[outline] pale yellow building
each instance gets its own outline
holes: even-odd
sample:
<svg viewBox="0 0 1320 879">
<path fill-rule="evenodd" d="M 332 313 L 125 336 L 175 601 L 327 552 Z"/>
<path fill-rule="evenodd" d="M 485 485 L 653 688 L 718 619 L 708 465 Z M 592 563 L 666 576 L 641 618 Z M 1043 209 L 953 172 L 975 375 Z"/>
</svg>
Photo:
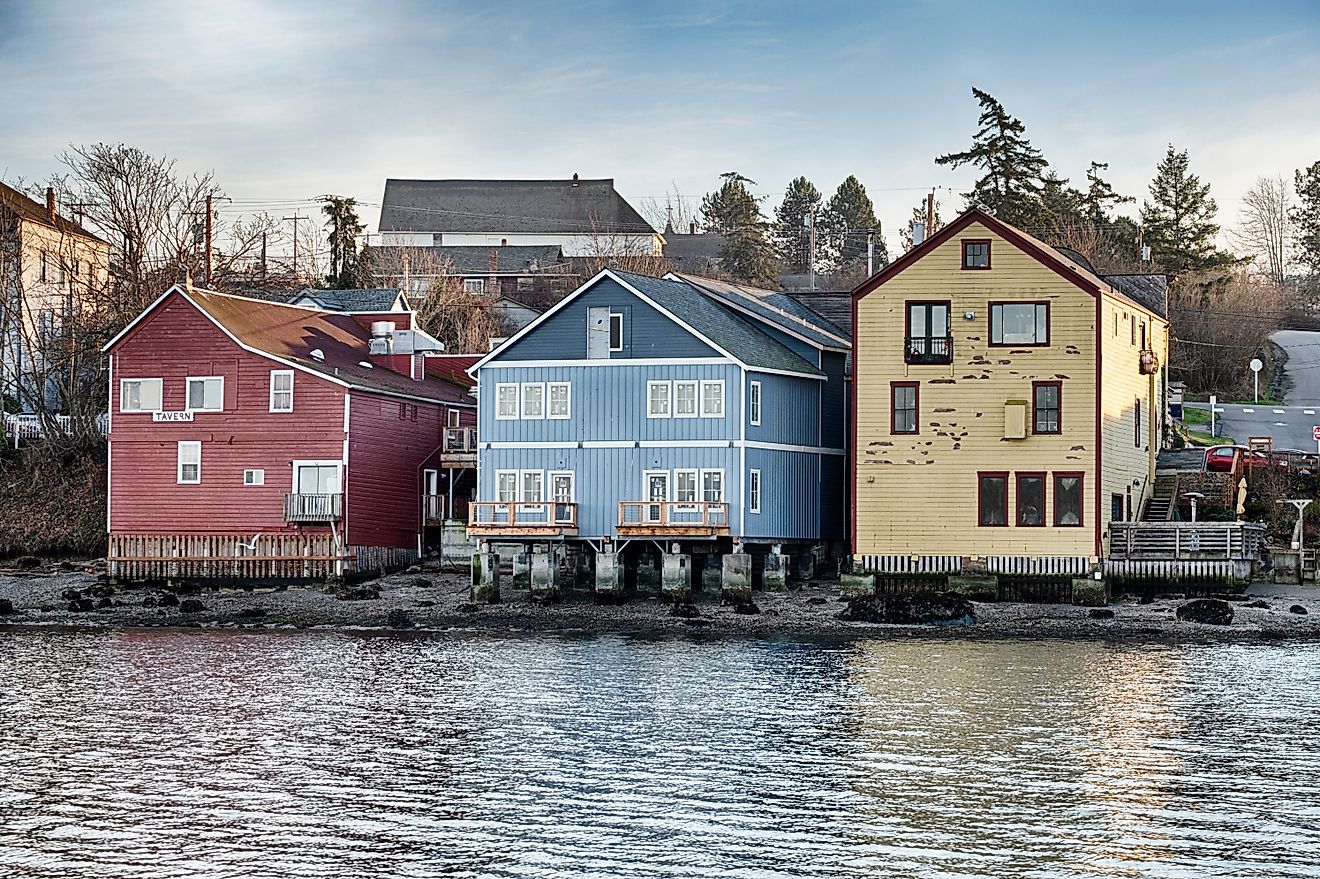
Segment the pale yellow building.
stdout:
<svg viewBox="0 0 1320 879">
<path fill-rule="evenodd" d="M 1059 251 L 975 207 L 859 287 L 854 294 L 852 542 L 855 563 L 872 571 L 953 573 L 964 559 L 986 560 L 997 573 L 1084 574 L 1105 553 L 1110 521 L 1137 518 L 1154 482 L 1155 458 L 1163 440 L 1168 331 L 1163 276 L 1099 276 L 1078 255 Z"/>
<path fill-rule="evenodd" d="M 63 335 L 78 314 L 95 304 L 109 283 L 110 245 L 68 218 L 59 215 L 53 191 L 48 189 L 45 205 L 4 184 L 0 183 L 0 298 L 0 392 L 28 411 L 38 399 L 45 399 L 48 406 L 58 406 Z"/>
</svg>

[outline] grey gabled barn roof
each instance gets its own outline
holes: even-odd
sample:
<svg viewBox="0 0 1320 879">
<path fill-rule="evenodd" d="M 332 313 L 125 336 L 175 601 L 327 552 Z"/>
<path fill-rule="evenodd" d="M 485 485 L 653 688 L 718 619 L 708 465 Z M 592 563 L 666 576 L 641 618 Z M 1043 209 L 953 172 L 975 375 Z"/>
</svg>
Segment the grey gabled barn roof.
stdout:
<svg viewBox="0 0 1320 879">
<path fill-rule="evenodd" d="M 379 224 L 380 232 L 478 233 L 483 232 L 540 233 L 607 233 L 654 234 L 655 230 L 615 189 L 613 178 L 589 180 L 409 180 L 387 179 Z"/>
</svg>

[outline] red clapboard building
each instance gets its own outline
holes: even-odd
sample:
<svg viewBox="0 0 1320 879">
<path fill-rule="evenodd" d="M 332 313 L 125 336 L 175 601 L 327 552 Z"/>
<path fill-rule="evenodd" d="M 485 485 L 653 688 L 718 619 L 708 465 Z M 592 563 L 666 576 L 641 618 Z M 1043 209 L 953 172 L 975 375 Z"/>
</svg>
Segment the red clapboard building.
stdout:
<svg viewBox="0 0 1320 879">
<path fill-rule="evenodd" d="M 108 518 L 110 572 L 119 579 L 216 578 L 316 578 L 413 562 L 448 516 L 470 482 L 475 464 L 475 404 L 470 381 L 431 337 L 411 327 L 411 312 L 339 313 L 206 291 L 185 285 L 172 287 L 107 344 L 110 376 Z"/>
</svg>

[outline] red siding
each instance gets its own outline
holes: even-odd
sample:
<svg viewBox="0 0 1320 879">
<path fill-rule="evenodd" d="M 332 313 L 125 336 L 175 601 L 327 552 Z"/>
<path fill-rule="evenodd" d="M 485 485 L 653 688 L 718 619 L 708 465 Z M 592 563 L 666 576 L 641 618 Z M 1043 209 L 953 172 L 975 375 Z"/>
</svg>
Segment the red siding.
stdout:
<svg viewBox="0 0 1320 879">
<path fill-rule="evenodd" d="M 350 438 L 347 510 L 348 541 L 349 545 L 416 548 L 421 508 L 421 466 L 434 456 L 441 445 L 445 411 L 443 405 L 406 401 L 353 392 L 350 403 Z M 404 417 L 400 419 L 400 405 L 406 406 Z"/>
<path fill-rule="evenodd" d="M 269 413 L 269 375 L 282 365 L 241 349 L 177 293 L 113 349 L 110 503 L 110 530 L 117 532 L 184 533 L 296 531 L 283 521 L 283 495 L 292 489 L 292 460 L 342 460 L 343 448 L 344 388 L 305 372 L 296 372 L 293 413 Z M 178 412 L 186 407 L 186 377 L 213 375 L 225 376 L 224 413 L 196 413 L 193 423 L 153 423 L 151 413 L 119 413 L 121 378 L 163 378 L 163 409 Z M 177 485 L 177 441 L 202 441 L 201 485 Z M 265 486 L 243 486 L 243 469 L 265 469 Z"/>
</svg>

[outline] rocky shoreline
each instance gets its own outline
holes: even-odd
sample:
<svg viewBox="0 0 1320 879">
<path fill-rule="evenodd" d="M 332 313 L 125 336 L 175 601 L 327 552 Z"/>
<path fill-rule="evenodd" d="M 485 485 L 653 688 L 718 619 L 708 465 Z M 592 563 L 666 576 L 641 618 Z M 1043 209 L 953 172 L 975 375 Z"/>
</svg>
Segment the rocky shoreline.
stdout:
<svg viewBox="0 0 1320 879">
<path fill-rule="evenodd" d="M 1270 586 L 1260 594 L 1249 587 L 1241 598 L 1227 603 L 1232 620 L 1223 625 L 1224 602 L 1198 609 L 1193 601 L 1170 595 L 1144 603 L 1134 599 L 1115 601 L 1107 608 L 981 601 L 941 608 L 925 617 L 943 621 L 917 625 L 905 622 L 909 610 L 891 607 L 884 598 L 868 606 L 842 600 L 837 582 L 817 581 L 777 593 L 757 592 L 751 605 L 724 606 L 717 595 L 697 594 L 689 604 L 676 607 L 655 594 L 630 593 L 621 604 L 598 604 L 592 592 L 567 591 L 558 603 L 541 604 L 505 585 L 500 604 L 472 604 L 466 575 L 426 566 L 333 592 L 316 587 L 184 589 L 177 592 L 143 587 L 113 588 L 93 565 L 65 565 L 73 570 L 0 571 L 0 628 L 69 627 L 96 629 L 159 627 L 216 629 L 473 630 L 513 633 L 632 633 L 654 635 L 812 635 L 959 638 L 1063 638 L 1159 640 L 1320 640 L 1320 596 L 1314 588 Z"/>
</svg>

